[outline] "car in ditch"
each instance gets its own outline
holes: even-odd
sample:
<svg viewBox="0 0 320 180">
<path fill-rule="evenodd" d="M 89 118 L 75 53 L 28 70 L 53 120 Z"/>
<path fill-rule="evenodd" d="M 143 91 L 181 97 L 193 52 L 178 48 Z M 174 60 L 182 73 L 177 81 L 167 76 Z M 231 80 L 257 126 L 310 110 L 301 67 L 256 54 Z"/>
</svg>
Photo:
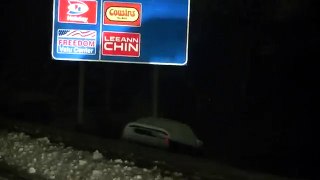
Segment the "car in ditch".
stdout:
<svg viewBox="0 0 320 180">
<path fill-rule="evenodd" d="M 124 128 L 122 134 L 122 138 L 126 140 L 160 148 L 167 149 L 171 151 L 177 152 L 194 153 L 198 154 L 202 151 L 203 143 L 194 133 L 192 129 L 186 124 L 176 121 L 168 119 L 162 118 L 157 118 L 149 117 L 147 118 L 141 118 L 135 121 L 128 123 Z"/>
</svg>

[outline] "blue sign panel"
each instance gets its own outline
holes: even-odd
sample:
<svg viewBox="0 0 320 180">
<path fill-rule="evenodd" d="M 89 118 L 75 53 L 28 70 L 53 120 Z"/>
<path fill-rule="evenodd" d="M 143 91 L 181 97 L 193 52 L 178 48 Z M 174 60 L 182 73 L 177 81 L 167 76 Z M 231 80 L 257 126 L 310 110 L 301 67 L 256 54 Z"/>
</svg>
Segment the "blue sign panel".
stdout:
<svg viewBox="0 0 320 180">
<path fill-rule="evenodd" d="M 172 65 L 186 65 L 188 57 L 189 10 L 190 6 L 190 0 L 115 0 L 111 1 L 97 0 L 54 0 L 52 43 L 52 57 L 56 60 L 86 61 L 136 63 L 147 64 Z"/>
</svg>

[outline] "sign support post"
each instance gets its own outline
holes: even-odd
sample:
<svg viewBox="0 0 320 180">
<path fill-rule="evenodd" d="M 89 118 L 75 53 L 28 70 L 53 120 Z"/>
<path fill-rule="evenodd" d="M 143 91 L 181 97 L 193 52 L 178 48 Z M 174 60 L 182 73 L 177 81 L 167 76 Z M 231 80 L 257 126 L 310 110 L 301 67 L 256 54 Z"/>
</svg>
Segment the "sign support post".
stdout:
<svg viewBox="0 0 320 180">
<path fill-rule="evenodd" d="M 153 84 L 152 91 L 153 89 L 152 95 L 153 113 L 153 117 L 157 117 L 158 115 L 158 106 L 159 90 L 159 68 L 158 66 L 154 66 L 153 69 L 153 76 L 152 81 L 153 79 L 153 83 L 152 86 Z"/>
<path fill-rule="evenodd" d="M 83 118 L 84 110 L 84 94 L 85 76 L 85 66 L 84 62 L 80 62 L 79 65 L 79 71 L 78 75 L 79 79 L 78 80 L 78 110 L 77 121 L 78 125 L 83 125 L 84 123 L 84 116 Z"/>
</svg>

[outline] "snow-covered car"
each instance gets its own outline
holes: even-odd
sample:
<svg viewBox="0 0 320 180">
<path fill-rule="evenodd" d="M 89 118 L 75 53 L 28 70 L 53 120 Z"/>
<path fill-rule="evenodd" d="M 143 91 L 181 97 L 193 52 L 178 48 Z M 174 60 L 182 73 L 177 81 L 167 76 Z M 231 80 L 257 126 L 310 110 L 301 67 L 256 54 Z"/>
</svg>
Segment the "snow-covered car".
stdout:
<svg viewBox="0 0 320 180">
<path fill-rule="evenodd" d="M 167 149 L 176 150 L 189 150 L 193 151 L 194 150 L 201 149 L 203 142 L 199 140 L 190 127 L 186 124 L 175 121 L 170 119 L 147 117 L 149 118 L 142 118 L 132 122 L 128 123 L 125 127 L 122 134 L 122 138 L 127 140 L 158 147 Z"/>
</svg>

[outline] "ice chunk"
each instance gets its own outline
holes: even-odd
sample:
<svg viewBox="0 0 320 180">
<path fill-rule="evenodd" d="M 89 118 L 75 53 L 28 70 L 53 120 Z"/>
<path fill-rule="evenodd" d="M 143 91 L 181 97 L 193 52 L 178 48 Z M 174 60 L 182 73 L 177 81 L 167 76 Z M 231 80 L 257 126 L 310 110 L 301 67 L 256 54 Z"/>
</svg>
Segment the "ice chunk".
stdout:
<svg viewBox="0 0 320 180">
<path fill-rule="evenodd" d="M 155 178 L 155 180 L 160 180 L 162 178 L 161 175 L 157 175 Z"/>
<path fill-rule="evenodd" d="M 121 164 L 122 163 L 124 162 L 120 159 L 117 159 L 113 162 Z"/>
<path fill-rule="evenodd" d="M 174 172 L 174 174 L 173 172 L 174 176 L 180 177 L 184 175 L 183 174 L 179 172 Z"/>
<path fill-rule="evenodd" d="M 173 180 L 173 178 L 169 177 L 164 177 L 164 179 L 162 180 Z"/>
<path fill-rule="evenodd" d="M 51 179 L 55 179 L 55 175 L 50 175 L 49 178 Z"/>
<path fill-rule="evenodd" d="M 122 168 L 127 171 L 131 171 L 133 169 L 131 167 L 125 166 Z"/>
<path fill-rule="evenodd" d="M 25 135 L 22 131 L 19 135 L 19 138 L 21 138 L 25 137 Z"/>
<path fill-rule="evenodd" d="M 42 137 L 44 138 L 38 138 L 37 141 L 42 143 L 49 144 L 50 142 L 50 140 L 46 137 Z"/>
<path fill-rule="evenodd" d="M 97 177 L 101 176 L 102 174 L 103 173 L 99 170 L 93 170 L 92 172 L 92 176 Z"/>
<path fill-rule="evenodd" d="M 56 172 L 52 171 L 51 170 L 49 178 L 51 179 L 55 179 L 56 177 L 55 173 Z"/>
<path fill-rule="evenodd" d="M 103 158 L 103 156 L 97 149 L 93 154 L 93 159 L 95 160 L 99 160 Z"/>
<path fill-rule="evenodd" d="M 32 174 L 36 173 L 36 169 L 32 167 L 30 167 L 28 171 L 31 175 Z"/>
<path fill-rule="evenodd" d="M 88 163 L 86 162 L 88 161 L 83 160 L 79 160 L 79 165 L 82 166 Z"/>
</svg>

